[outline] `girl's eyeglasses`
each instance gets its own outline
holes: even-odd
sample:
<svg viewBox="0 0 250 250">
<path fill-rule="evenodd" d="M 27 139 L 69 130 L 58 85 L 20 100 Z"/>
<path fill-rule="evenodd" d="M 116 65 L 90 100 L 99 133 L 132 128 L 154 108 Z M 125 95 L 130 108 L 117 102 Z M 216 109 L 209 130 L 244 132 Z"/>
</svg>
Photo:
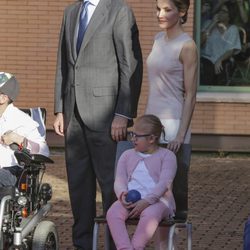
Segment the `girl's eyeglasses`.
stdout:
<svg viewBox="0 0 250 250">
<path fill-rule="evenodd" d="M 131 131 L 129 133 L 128 131 L 127 138 L 129 140 L 135 139 L 135 140 L 139 138 L 150 136 L 153 134 L 137 134 Z"/>
</svg>

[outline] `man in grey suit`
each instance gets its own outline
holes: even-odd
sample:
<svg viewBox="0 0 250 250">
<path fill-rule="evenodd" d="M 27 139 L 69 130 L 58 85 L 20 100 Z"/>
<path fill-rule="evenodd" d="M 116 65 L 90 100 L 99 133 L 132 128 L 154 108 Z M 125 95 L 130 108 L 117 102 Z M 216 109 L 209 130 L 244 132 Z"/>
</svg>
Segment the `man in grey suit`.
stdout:
<svg viewBox="0 0 250 250">
<path fill-rule="evenodd" d="M 117 142 L 125 138 L 128 126 L 132 124 L 132 118 L 136 117 L 138 101 L 141 87 L 142 75 L 142 59 L 137 26 L 132 10 L 121 0 L 84 0 L 89 1 L 87 9 L 88 14 L 87 27 L 79 48 L 77 48 L 78 38 L 81 27 L 79 19 L 83 16 L 82 10 L 87 4 L 82 1 L 78 1 L 65 9 L 60 35 L 57 64 L 55 90 L 55 110 L 56 118 L 53 126 L 57 134 L 65 137 L 66 162 L 70 199 L 74 220 L 72 236 L 74 246 L 78 249 L 91 249 L 92 242 L 93 220 L 96 214 L 96 178 L 102 191 L 103 209 L 105 213 L 114 199 L 113 187 L 114 175 L 114 166 Z"/>
</svg>

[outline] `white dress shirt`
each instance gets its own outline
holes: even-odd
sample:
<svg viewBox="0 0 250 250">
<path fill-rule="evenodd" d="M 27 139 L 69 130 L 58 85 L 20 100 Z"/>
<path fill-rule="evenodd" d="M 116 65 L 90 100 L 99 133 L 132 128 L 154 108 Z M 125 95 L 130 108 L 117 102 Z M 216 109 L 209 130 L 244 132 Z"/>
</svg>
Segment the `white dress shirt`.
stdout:
<svg viewBox="0 0 250 250">
<path fill-rule="evenodd" d="M 49 149 L 47 144 L 44 138 L 40 134 L 38 130 L 38 123 L 33 120 L 30 116 L 20 110 L 12 104 L 10 103 L 0 118 L 0 137 L 8 131 L 12 131 L 24 137 L 29 141 L 29 140 L 38 144 L 39 146 L 39 151 L 34 151 L 31 144 L 28 142 L 27 148 L 34 154 L 41 154 L 49 157 Z M 18 165 L 18 163 L 14 155 L 14 151 L 7 145 L 0 143 L 0 168 L 13 166 Z"/>
<path fill-rule="evenodd" d="M 89 0 L 90 4 L 88 6 L 88 18 L 87 22 L 88 24 L 90 20 L 100 0 Z M 76 37 L 77 37 L 79 29 L 79 20 L 84 1 L 83 0 L 82 5 L 80 9 L 78 21 L 78 24 L 76 32 Z"/>
<path fill-rule="evenodd" d="M 88 5 L 88 24 L 98 4 L 100 0 L 89 0 L 90 3 L 92 3 Z"/>
</svg>

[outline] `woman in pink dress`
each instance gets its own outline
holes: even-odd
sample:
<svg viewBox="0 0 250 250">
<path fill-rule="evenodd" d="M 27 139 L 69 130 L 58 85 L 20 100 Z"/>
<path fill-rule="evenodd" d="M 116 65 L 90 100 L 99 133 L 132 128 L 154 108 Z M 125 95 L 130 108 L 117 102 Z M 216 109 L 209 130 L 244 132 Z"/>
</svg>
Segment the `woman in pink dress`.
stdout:
<svg viewBox="0 0 250 250">
<path fill-rule="evenodd" d="M 159 117 L 166 129 L 165 136 L 162 141 L 168 143 L 168 148 L 177 153 L 182 143 L 189 143 L 191 134 L 190 124 L 196 100 L 197 80 L 197 68 L 198 62 L 197 49 L 193 40 L 183 29 L 182 24 L 186 22 L 189 5 L 189 0 L 157 0 L 157 17 L 160 28 L 164 30 L 156 34 L 152 50 L 147 59 L 148 74 L 149 82 L 149 95 L 146 110 L 146 114 L 153 114 Z"/>
<path fill-rule="evenodd" d="M 165 135 L 162 136 L 161 143 L 168 143 L 167 148 L 176 153 L 180 150 L 181 145 L 190 143 L 191 135 L 191 131 L 190 124 L 196 101 L 198 66 L 198 55 L 196 46 L 194 41 L 184 30 L 182 26 L 187 20 L 187 16 L 190 3 L 190 0 L 156 0 L 158 24 L 162 31 L 156 34 L 152 50 L 147 59 L 147 63 L 149 84 L 149 94 L 145 114 L 153 114 L 159 117 L 165 128 Z M 161 228 L 156 232 L 156 249 L 167 249 L 166 242 L 167 229 Z"/>
</svg>

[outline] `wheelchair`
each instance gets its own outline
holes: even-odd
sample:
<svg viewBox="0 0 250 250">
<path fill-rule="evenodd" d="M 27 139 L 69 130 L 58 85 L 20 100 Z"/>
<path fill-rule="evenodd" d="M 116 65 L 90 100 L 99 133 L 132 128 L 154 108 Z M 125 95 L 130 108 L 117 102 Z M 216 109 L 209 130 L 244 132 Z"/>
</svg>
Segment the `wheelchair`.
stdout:
<svg viewBox="0 0 250 250">
<path fill-rule="evenodd" d="M 42 182 L 46 168 L 46 164 L 52 164 L 53 160 L 45 156 L 37 154 L 32 154 L 26 149 L 21 149 L 16 146 L 14 153 L 19 165 L 22 166 L 22 170 L 18 173 L 16 186 L 0 187 L 0 250 L 59 250 L 59 242 L 57 230 L 55 224 L 52 222 L 44 219 L 50 210 L 52 206 L 49 202 L 52 197 L 52 188 L 50 184 Z"/>
<path fill-rule="evenodd" d="M 52 198 L 52 189 L 50 184 L 41 182 L 46 168 L 45 163 L 54 163 L 51 159 L 42 155 L 32 155 L 26 150 L 16 150 L 15 155 L 20 166 L 24 166 L 16 186 L 2 187 L 0 189 L 0 197 L 1 201 L 0 208 L 0 250 L 24 250 L 28 249 L 37 250 L 58 250 L 58 234 L 54 223 L 49 221 L 41 221 L 51 209 L 51 205 L 48 201 Z"/>
</svg>

